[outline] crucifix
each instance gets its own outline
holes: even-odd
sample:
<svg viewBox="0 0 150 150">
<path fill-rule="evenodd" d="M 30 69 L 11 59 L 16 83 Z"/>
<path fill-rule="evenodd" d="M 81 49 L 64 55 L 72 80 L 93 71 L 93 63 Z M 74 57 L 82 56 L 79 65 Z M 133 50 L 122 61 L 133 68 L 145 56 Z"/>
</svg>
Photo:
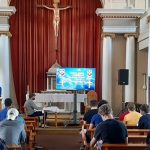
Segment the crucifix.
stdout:
<svg viewBox="0 0 150 150">
<path fill-rule="evenodd" d="M 71 8 L 71 6 L 60 7 L 59 8 L 58 3 L 61 1 L 57 0 L 52 1 L 54 2 L 53 5 L 53 7 L 51 7 L 44 5 L 37 5 L 37 7 L 44 8 L 49 9 L 47 10 L 52 10 L 53 12 L 53 26 L 55 35 L 56 43 L 57 46 L 57 40 L 59 31 L 60 17 L 60 12 L 61 10 L 65 10 Z"/>
</svg>

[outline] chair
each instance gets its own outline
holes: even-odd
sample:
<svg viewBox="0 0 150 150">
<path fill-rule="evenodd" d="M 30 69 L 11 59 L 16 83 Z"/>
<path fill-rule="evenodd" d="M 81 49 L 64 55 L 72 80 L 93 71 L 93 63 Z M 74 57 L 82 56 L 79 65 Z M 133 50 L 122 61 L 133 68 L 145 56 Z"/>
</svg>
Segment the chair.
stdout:
<svg viewBox="0 0 150 150">
<path fill-rule="evenodd" d="M 90 108 L 90 101 L 93 100 L 97 100 L 97 93 L 93 90 L 92 90 L 88 92 L 87 95 L 87 104 L 85 106 L 85 112 L 87 112 Z"/>
</svg>

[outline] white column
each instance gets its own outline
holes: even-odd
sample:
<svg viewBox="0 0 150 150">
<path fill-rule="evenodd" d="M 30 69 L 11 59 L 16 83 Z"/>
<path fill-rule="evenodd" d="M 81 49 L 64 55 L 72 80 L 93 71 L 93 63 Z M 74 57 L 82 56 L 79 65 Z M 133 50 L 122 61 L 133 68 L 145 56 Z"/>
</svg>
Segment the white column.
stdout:
<svg viewBox="0 0 150 150">
<path fill-rule="evenodd" d="M 110 34 L 106 35 L 108 34 L 104 35 L 103 40 L 103 56 L 102 61 L 103 59 L 102 64 L 102 99 L 103 99 L 107 100 L 111 105 L 112 99 L 112 37 L 115 35 L 113 34 L 108 35 Z"/>
<path fill-rule="evenodd" d="M 16 97 L 14 87 L 12 71 L 11 58 L 10 48 L 10 44 L 9 37 L 6 35 L 0 35 L 0 85 L 2 88 L 2 96 L 3 100 L 6 98 L 10 97 L 11 98 L 14 100 L 14 104 L 17 105 L 16 101 Z"/>
<path fill-rule="evenodd" d="M 10 1 L 11 0 L 0 0 L 0 7 L 1 5 L 0 12 L 0 85 L 2 88 L 2 97 L 3 101 L 8 97 L 12 98 L 13 100 L 14 105 L 17 107 L 17 104 L 15 92 L 13 79 L 12 70 L 11 58 L 10 41 L 11 34 L 9 31 L 9 27 L 10 27 L 9 23 L 9 19 L 11 15 L 15 13 L 16 11 L 15 7 L 11 6 L 12 7 L 6 7 L 9 5 Z"/>
<path fill-rule="evenodd" d="M 125 102 L 134 102 L 135 98 L 134 100 L 135 96 L 134 98 L 135 90 L 135 39 L 134 35 L 130 35 L 128 36 L 127 34 L 126 45 L 126 69 L 129 69 L 129 72 L 128 85 L 125 85 Z"/>
</svg>

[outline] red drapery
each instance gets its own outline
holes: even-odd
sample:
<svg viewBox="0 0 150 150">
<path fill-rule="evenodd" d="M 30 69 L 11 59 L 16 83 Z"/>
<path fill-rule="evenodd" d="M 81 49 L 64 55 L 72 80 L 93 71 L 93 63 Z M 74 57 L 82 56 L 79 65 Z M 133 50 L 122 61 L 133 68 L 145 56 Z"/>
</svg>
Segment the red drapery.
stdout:
<svg viewBox="0 0 150 150">
<path fill-rule="evenodd" d="M 77 67 L 88 68 L 92 67 L 96 68 L 96 90 L 98 94 L 99 98 L 101 98 L 101 44 L 101 22 L 100 17 L 96 16 L 95 12 L 96 8 L 101 8 L 100 0 L 61 0 L 60 5 L 66 6 L 71 4 L 72 8 L 66 10 L 60 11 L 60 21 L 58 43 L 58 52 L 55 51 L 55 43 L 53 23 L 53 11 L 36 7 L 39 4 L 44 4 L 48 6 L 52 6 L 53 2 L 52 0 L 11 0 L 11 5 L 16 7 L 17 13 L 10 19 L 12 37 L 11 40 L 11 49 L 12 63 L 14 79 L 15 88 L 18 102 L 21 110 L 25 100 L 25 96 L 27 89 L 28 84 L 31 92 L 37 92 L 46 89 L 46 73 L 51 66 L 57 60 L 59 64 L 63 67 Z"/>
</svg>

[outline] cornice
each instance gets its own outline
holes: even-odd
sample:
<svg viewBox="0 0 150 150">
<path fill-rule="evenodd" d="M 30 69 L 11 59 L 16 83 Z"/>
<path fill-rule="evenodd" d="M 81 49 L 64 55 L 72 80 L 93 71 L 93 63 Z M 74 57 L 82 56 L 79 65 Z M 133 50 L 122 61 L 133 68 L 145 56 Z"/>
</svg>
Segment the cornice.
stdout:
<svg viewBox="0 0 150 150">
<path fill-rule="evenodd" d="M 145 9 L 109 9 L 97 8 L 96 11 L 97 16 L 99 16 L 103 18 L 139 18 L 143 16 L 145 12 Z"/>
<path fill-rule="evenodd" d="M 17 9 L 13 6 L 8 6 L 10 7 L 0 7 L 0 16 L 10 16 L 14 14 L 15 14 L 16 10 Z"/>
<path fill-rule="evenodd" d="M 132 33 L 137 31 L 136 30 L 137 26 L 103 26 L 103 32 L 107 32 L 118 33 L 130 33 L 128 32 Z"/>
</svg>

